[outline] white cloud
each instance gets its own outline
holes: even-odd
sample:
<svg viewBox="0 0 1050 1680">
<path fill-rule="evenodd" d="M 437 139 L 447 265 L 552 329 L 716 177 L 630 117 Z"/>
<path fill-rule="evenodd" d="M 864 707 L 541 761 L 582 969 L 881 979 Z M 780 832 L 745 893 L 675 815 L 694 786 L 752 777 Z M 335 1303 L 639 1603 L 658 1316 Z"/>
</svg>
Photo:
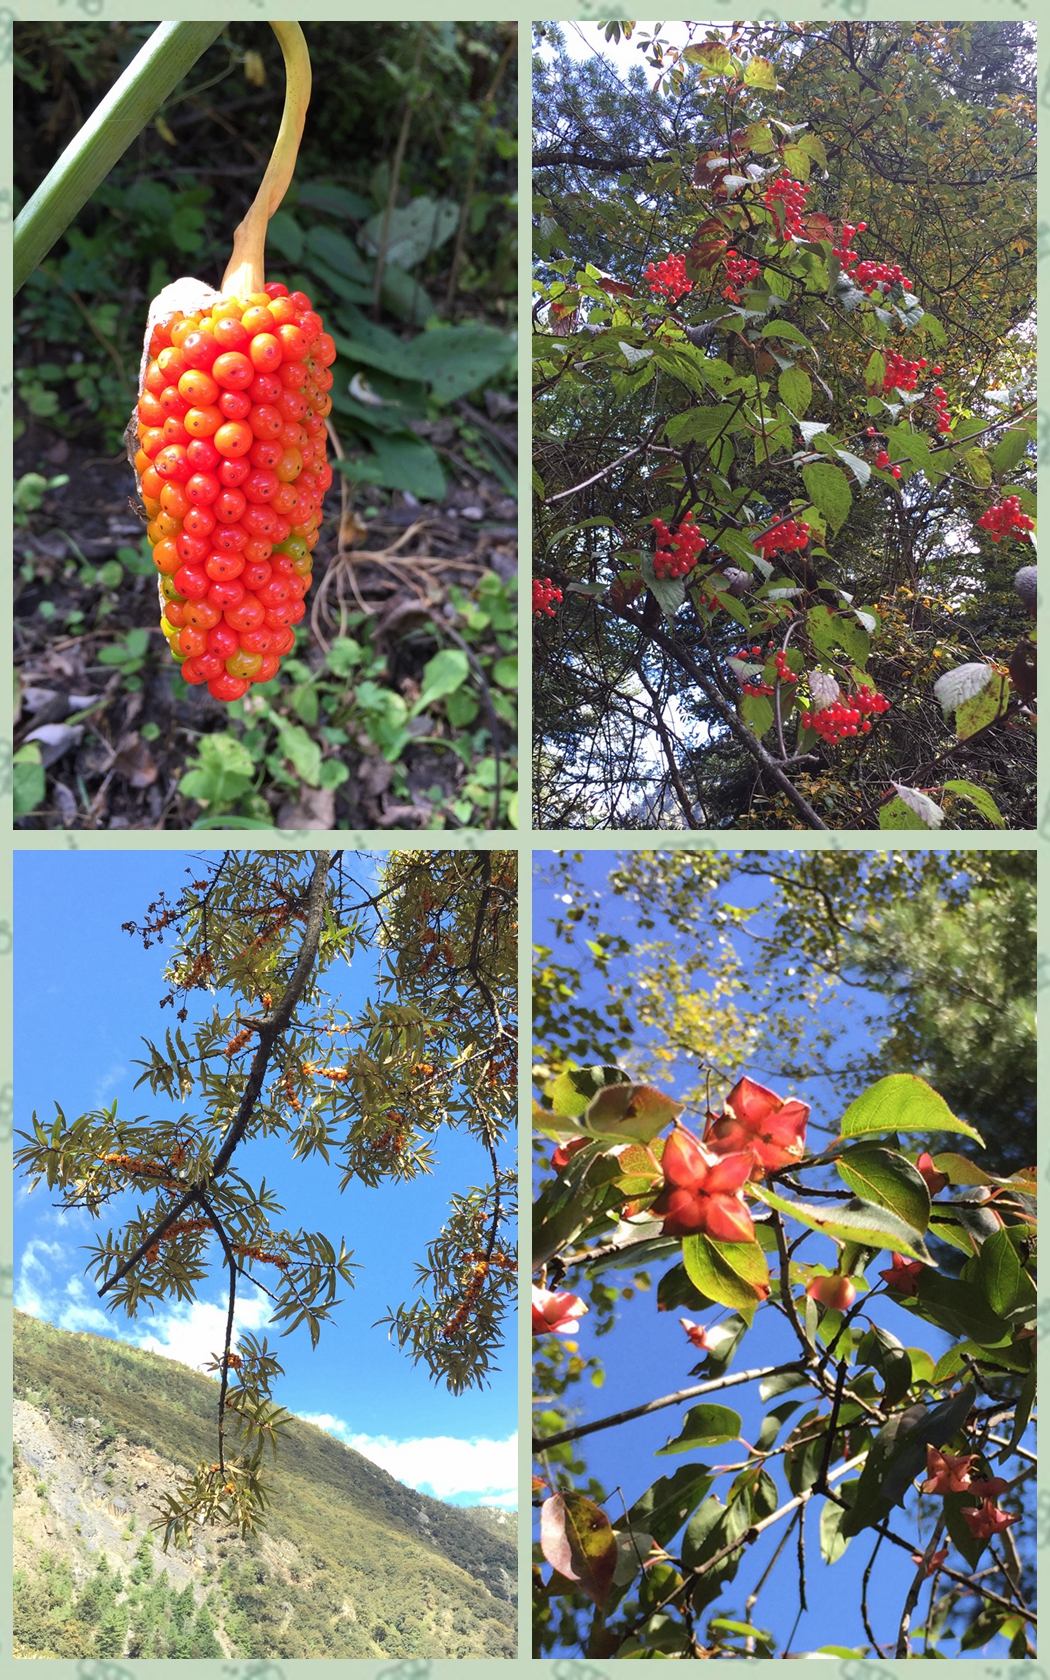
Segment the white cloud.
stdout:
<svg viewBox="0 0 1050 1680">
<path fill-rule="evenodd" d="M 127 1344 L 164 1355 L 196 1369 L 203 1369 L 212 1355 L 220 1353 L 224 1343 L 227 1308 L 225 1304 L 202 1301 L 172 1304 L 155 1309 L 147 1328 L 139 1322 L 114 1317 L 106 1311 L 80 1273 L 70 1272 L 62 1283 L 60 1275 L 70 1263 L 70 1252 L 63 1244 L 34 1239 L 27 1244 L 20 1261 L 14 1304 L 19 1310 L 69 1331 L 87 1331 L 113 1337 Z M 255 1295 L 239 1294 L 235 1316 L 235 1340 L 244 1331 L 255 1331 L 268 1322 L 270 1308 L 266 1297 L 256 1290 Z"/>
<path fill-rule="evenodd" d="M 202 1300 L 191 1303 L 178 1303 L 155 1312 L 152 1321 L 154 1328 L 146 1334 L 133 1330 L 123 1338 L 143 1349 L 161 1354 L 199 1370 L 203 1370 L 212 1357 L 221 1353 L 224 1344 L 227 1306 Z M 257 1291 L 254 1297 L 238 1296 L 235 1314 L 235 1341 L 243 1331 L 255 1331 L 268 1322 L 271 1307 L 265 1296 Z"/>
<path fill-rule="evenodd" d="M 126 1076 L 128 1070 L 122 1063 L 116 1062 L 111 1064 L 104 1074 L 99 1078 L 94 1087 L 93 1096 L 94 1101 L 100 1105 L 115 1087 L 119 1086 Z"/>
<path fill-rule="evenodd" d="M 407 1485 L 445 1501 L 470 1495 L 473 1502 L 516 1508 L 518 1480 L 517 1436 L 513 1434 L 503 1440 L 454 1438 L 446 1436 L 397 1440 L 352 1433 L 349 1425 L 329 1414 L 301 1414 L 304 1420 L 324 1429 Z"/>
</svg>

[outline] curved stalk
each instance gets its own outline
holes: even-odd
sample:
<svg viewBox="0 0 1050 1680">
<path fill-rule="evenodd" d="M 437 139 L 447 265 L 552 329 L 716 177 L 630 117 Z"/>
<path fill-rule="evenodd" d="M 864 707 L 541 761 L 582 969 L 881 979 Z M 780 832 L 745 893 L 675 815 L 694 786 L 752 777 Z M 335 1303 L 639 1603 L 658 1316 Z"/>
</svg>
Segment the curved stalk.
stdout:
<svg viewBox="0 0 1050 1680">
<path fill-rule="evenodd" d="M 164 22 L 156 30 L 61 155 L 16 220 L 14 230 L 14 290 L 15 294 L 65 231 L 119 158 L 165 102 L 167 97 L 226 26 L 221 22 Z"/>
<path fill-rule="evenodd" d="M 284 56 L 286 79 L 285 103 L 279 133 L 261 185 L 252 206 L 235 231 L 233 251 L 222 282 L 222 291 L 227 295 L 246 297 L 261 290 L 265 279 L 265 243 L 267 224 L 283 200 L 294 172 L 311 92 L 311 68 L 307 44 L 300 25 L 294 22 L 271 22 Z"/>
</svg>

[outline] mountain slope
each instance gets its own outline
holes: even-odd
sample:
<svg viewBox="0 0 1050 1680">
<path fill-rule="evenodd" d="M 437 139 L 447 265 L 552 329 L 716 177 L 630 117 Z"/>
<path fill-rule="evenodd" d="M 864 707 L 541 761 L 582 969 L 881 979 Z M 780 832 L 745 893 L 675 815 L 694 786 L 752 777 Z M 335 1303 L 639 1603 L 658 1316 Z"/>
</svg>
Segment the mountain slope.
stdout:
<svg viewBox="0 0 1050 1680">
<path fill-rule="evenodd" d="M 98 1336 L 70 1333 L 15 1313 L 15 1485 L 16 1655 L 63 1657 L 507 1657 L 516 1655 L 516 1531 L 513 1521 L 504 1529 L 403 1486 L 376 1465 L 311 1425 L 296 1421 L 283 1437 L 267 1530 L 245 1541 L 208 1529 L 187 1552 L 163 1554 L 149 1529 L 159 1492 L 172 1485 L 176 1470 L 212 1456 L 218 1385 L 180 1364 Z"/>
</svg>

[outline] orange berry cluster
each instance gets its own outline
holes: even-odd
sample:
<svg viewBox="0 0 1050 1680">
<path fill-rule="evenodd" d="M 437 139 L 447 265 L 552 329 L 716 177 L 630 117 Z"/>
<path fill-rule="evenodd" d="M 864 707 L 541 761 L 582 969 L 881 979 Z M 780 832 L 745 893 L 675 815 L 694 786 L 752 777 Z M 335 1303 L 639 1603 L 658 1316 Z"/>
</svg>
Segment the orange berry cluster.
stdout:
<svg viewBox="0 0 1050 1680">
<path fill-rule="evenodd" d="M 760 271 L 759 262 L 740 256 L 734 249 L 727 249 L 724 264 L 728 283 L 721 294 L 723 298 L 739 304 L 741 300 L 737 287 L 748 284 L 758 278 Z"/>
<path fill-rule="evenodd" d="M 266 1251 L 257 1245 L 231 1244 L 234 1251 L 246 1259 L 261 1263 L 271 1263 L 280 1269 L 286 1269 L 289 1264 L 288 1256 L 277 1252 Z"/>
<path fill-rule="evenodd" d="M 483 1258 L 475 1264 L 470 1282 L 454 1315 L 444 1324 L 442 1334 L 445 1339 L 451 1339 L 462 1327 L 471 1313 L 489 1272 L 489 1262 Z"/>
<path fill-rule="evenodd" d="M 293 625 L 303 618 L 324 494 L 333 480 L 325 452 L 335 345 L 307 296 L 275 282 L 246 298 L 222 298 L 198 316 L 177 312 L 154 328 L 138 409 L 139 449 L 135 461 L 165 608 L 161 626 L 187 683 L 207 683 L 213 698 L 234 702 L 254 683 L 270 682 L 295 643 Z"/>
<path fill-rule="evenodd" d="M 227 1058 L 231 1058 L 239 1052 L 247 1043 L 252 1036 L 253 1028 L 241 1028 L 227 1044 L 224 1052 Z"/>
<path fill-rule="evenodd" d="M 811 528 L 805 522 L 797 523 L 791 518 L 780 523 L 754 540 L 754 546 L 767 560 L 775 552 L 791 552 L 805 547 L 810 538 Z"/>
<path fill-rule="evenodd" d="M 658 517 L 653 518 L 652 523 L 660 544 L 654 554 L 654 573 L 658 580 L 673 580 L 686 576 L 695 566 L 699 556 L 707 546 L 706 540 L 695 525 L 693 511 L 689 510 L 680 522 L 676 532 L 672 533 L 668 526 Z"/>
<path fill-rule="evenodd" d="M 175 1182 L 168 1171 L 164 1166 L 127 1155 L 112 1153 L 98 1157 L 104 1163 L 116 1167 L 132 1175 L 138 1175 L 153 1179 L 170 1186 Z"/>
<path fill-rule="evenodd" d="M 797 181 L 785 172 L 772 181 L 766 189 L 763 201 L 772 211 L 780 226 L 780 236 L 784 238 L 801 235 L 803 231 L 801 217 L 805 210 L 808 187 Z"/>
<path fill-rule="evenodd" d="M 692 290 L 692 284 L 686 276 L 685 261 L 684 255 L 671 253 L 658 264 L 649 263 L 643 277 L 648 283 L 651 291 L 654 295 L 664 295 L 672 304 Z"/>
<path fill-rule="evenodd" d="M 563 598 L 561 590 L 554 587 L 550 578 L 540 580 L 534 578 L 532 586 L 532 609 L 534 616 L 543 613 L 551 617 L 555 616 L 553 603 L 560 603 Z"/>
<path fill-rule="evenodd" d="M 1015 530 L 1022 534 L 1032 530 L 1034 526 L 1033 520 L 1021 512 L 1018 496 L 1010 496 L 986 511 L 977 521 L 978 527 L 989 532 L 992 543 L 998 543 L 1002 537 L 1011 535 Z"/>
</svg>

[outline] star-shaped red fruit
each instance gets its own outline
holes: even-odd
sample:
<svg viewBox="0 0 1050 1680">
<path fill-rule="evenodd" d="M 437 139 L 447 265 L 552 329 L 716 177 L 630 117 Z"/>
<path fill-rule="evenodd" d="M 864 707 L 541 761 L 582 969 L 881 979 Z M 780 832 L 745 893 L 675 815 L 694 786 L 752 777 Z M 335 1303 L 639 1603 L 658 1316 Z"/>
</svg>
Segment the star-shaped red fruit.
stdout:
<svg viewBox="0 0 1050 1680">
<path fill-rule="evenodd" d="M 771 1090 L 743 1076 L 726 1098 L 724 1113 L 710 1121 L 704 1136 L 704 1145 L 716 1155 L 726 1156 L 748 1151 L 752 1159 L 751 1178 L 759 1179 L 767 1172 L 796 1164 L 804 1155 L 806 1126 L 810 1106 L 793 1099 L 784 1100 Z"/>
<path fill-rule="evenodd" d="M 741 1191 L 751 1174 L 751 1154 L 713 1154 L 686 1129 L 676 1125 L 664 1148 L 661 1164 L 665 1183 L 650 1212 L 665 1219 L 660 1232 L 664 1235 L 682 1236 L 704 1233 L 725 1243 L 754 1241 L 754 1228 Z"/>
</svg>

